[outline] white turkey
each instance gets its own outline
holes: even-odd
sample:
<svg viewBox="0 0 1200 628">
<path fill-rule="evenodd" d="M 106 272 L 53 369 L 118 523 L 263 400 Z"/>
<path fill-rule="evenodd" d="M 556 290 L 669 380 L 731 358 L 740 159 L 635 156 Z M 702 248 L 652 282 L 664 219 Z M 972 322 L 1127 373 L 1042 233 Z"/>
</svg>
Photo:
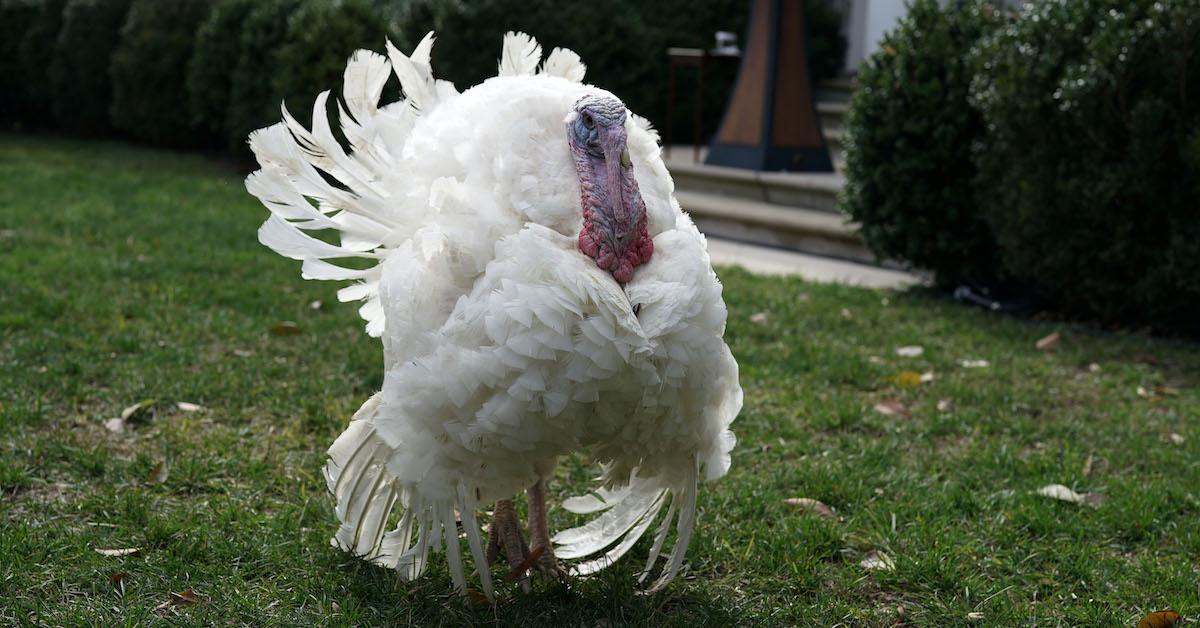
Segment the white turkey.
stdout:
<svg viewBox="0 0 1200 628">
<path fill-rule="evenodd" d="M 526 34 L 506 34 L 497 76 L 461 93 L 431 74 L 432 32 L 407 56 L 388 43 L 388 56 L 358 50 L 346 67 L 339 124 L 350 149 L 339 144 L 326 117 L 327 91 L 316 99 L 311 130 L 283 110 L 283 122 L 253 133 L 249 142 L 261 166 L 245 185 L 272 213 L 259 232 L 259 241 L 284 256 L 302 261 L 303 278 L 355 281 L 337 293 L 342 301 L 360 300 L 368 334 L 382 337 L 386 369 L 382 389 L 365 403 L 330 449 L 325 474 L 341 524 L 332 544 L 412 579 L 424 572 L 430 553 L 444 550 L 453 584 L 463 593 L 467 588 L 458 516 L 485 595 L 494 600 L 489 565 L 502 550 L 515 575 L 531 568 L 553 573 L 567 559 L 572 574 L 588 575 L 618 560 L 659 520 L 641 578 L 654 571 L 660 554 L 670 552 L 650 590 L 663 588 L 679 572 L 696 520 L 697 480 L 725 475 L 735 438 L 728 428 L 743 403 L 735 361 L 722 339 L 727 311 L 701 235 L 678 206 L 651 127 L 605 90 L 581 83 L 586 69 L 574 52 L 557 48 L 541 63 L 541 47 Z M 564 500 L 565 509 L 594 516 L 586 524 L 549 536 L 544 487 L 560 456 L 583 451 L 599 466 L 598 487 L 587 495 Z M 528 497 L 529 539 L 526 543 L 510 499 L 523 490 Z M 393 71 L 400 81 L 404 99 L 379 108 L 381 92 Z M 481 506 L 496 503 L 486 538 L 475 517 Z M 305 231 L 336 230 L 339 245 L 307 235 Z M 329 261 L 361 257 L 352 268 Z M 674 526 L 674 545 L 663 548 Z"/>
</svg>

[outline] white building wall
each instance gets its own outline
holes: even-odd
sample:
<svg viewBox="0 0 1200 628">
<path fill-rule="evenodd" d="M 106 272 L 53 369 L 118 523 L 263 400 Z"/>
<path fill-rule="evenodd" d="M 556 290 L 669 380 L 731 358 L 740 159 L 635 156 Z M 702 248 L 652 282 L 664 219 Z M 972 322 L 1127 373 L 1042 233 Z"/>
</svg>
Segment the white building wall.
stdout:
<svg viewBox="0 0 1200 628">
<path fill-rule="evenodd" d="M 844 12 L 844 31 L 848 42 L 845 72 L 855 73 L 863 60 L 878 50 L 880 42 L 884 34 L 894 28 L 897 23 L 906 13 L 905 0 L 846 0 Z"/>
</svg>

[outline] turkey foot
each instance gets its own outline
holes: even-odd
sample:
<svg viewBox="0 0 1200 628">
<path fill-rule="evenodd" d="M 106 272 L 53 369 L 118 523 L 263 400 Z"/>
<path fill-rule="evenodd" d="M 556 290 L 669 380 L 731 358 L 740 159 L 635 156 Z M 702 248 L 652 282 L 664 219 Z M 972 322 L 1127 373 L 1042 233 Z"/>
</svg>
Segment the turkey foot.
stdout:
<svg viewBox="0 0 1200 628">
<path fill-rule="evenodd" d="M 531 589 L 526 573 L 530 567 L 525 563 L 530 554 L 511 500 L 497 500 L 488 529 L 488 542 L 486 558 L 489 565 L 494 564 L 499 552 L 503 551 L 511 570 L 505 580 L 509 582 L 519 579 L 522 591 L 528 593 Z"/>
<path fill-rule="evenodd" d="M 545 491 L 544 480 L 540 479 L 526 491 L 529 513 L 530 537 L 530 543 L 534 548 L 533 553 L 537 553 L 533 567 L 544 576 L 550 576 L 561 580 L 565 575 L 554 554 L 548 528 L 548 521 L 545 500 Z"/>
</svg>

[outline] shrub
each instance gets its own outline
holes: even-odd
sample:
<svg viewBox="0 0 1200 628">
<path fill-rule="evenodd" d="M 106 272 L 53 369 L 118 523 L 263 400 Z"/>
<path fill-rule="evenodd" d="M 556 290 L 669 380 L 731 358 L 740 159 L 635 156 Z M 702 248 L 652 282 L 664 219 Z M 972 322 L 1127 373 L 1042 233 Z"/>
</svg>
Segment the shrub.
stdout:
<svg viewBox="0 0 1200 628">
<path fill-rule="evenodd" d="M 275 52 L 274 62 L 277 69 L 270 77 L 277 97 L 275 105 L 282 99 L 293 116 L 302 121 L 310 119 L 313 104 L 317 93 L 330 89 L 333 93 L 327 104 L 330 113 L 334 113 L 346 63 L 355 50 L 365 48 L 381 52 L 389 35 L 386 22 L 367 0 L 307 0 L 290 16 L 284 41 Z M 273 121 L 279 117 L 276 110 Z"/>
<path fill-rule="evenodd" d="M 85 135 L 99 135 L 110 129 L 108 110 L 111 100 L 111 83 L 108 70 L 110 61 L 130 0 L 70 0 L 64 9 L 62 25 L 55 46 L 50 75 L 53 91 L 53 113 L 59 127 L 70 132 Z"/>
<path fill-rule="evenodd" d="M 862 65 L 847 121 L 848 131 L 844 209 L 861 224 L 861 235 L 877 256 L 897 258 L 934 272 L 937 283 L 949 287 L 961 282 L 994 283 L 999 262 L 995 241 L 977 208 L 978 202 L 973 186 L 977 174 L 971 160 L 971 148 L 985 133 L 984 123 L 968 102 L 972 71 L 966 55 L 978 39 L 998 25 L 1000 19 L 988 4 L 975 0 L 941 8 L 936 0 L 916 0 L 901 24 L 884 38 L 880 50 Z"/>
<path fill-rule="evenodd" d="M 18 125 L 28 118 L 31 105 L 27 90 L 27 79 L 21 57 L 22 41 L 40 12 L 40 3 L 36 0 L 0 0 L 0 122 L 6 126 Z"/>
<path fill-rule="evenodd" d="M 1014 22 L 981 44 L 975 56 L 979 72 L 971 93 L 989 128 L 987 141 L 978 152 L 980 193 L 986 215 L 1004 252 L 1005 263 L 1014 272 L 1031 277 L 1045 297 L 1070 312 L 1107 321 L 1148 323 L 1160 328 L 1200 332 L 1195 306 L 1200 302 L 1200 199 L 1197 187 L 1200 116 L 1200 0 L 1075 0 L 1034 3 Z"/>
<path fill-rule="evenodd" d="M 36 3 L 36 11 L 21 39 L 19 51 L 22 71 L 22 85 L 26 100 L 25 119 L 29 124 L 37 126 L 49 126 L 53 123 L 52 108 L 53 92 L 49 72 L 55 44 L 61 25 L 62 15 L 66 0 L 42 0 Z"/>
<path fill-rule="evenodd" d="M 239 58 L 232 72 L 229 101 L 225 127 L 225 139 L 231 147 L 237 147 L 246 152 L 245 145 L 249 132 L 279 121 L 281 96 L 273 88 L 272 78 L 277 71 L 276 50 L 284 43 L 287 33 L 288 17 L 299 5 L 300 0 L 259 0 L 246 17 L 240 31 Z"/>
<path fill-rule="evenodd" d="M 238 63 L 241 51 L 242 27 L 254 6 L 254 0 L 218 0 L 198 30 L 187 73 L 187 89 L 190 113 L 195 124 L 205 135 L 215 138 L 224 138 L 224 134 L 233 78 L 232 70 Z"/>
<path fill-rule="evenodd" d="M 195 33 L 209 6 L 208 0 L 133 0 L 121 32 L 120 42 L 112 57 L 111 72 L 113 84 L 112 121 L 114 126 L 141 140 L 156 144 L 174 146 L 195 146 L 202 143 L 189 114 L 186 93 L 186 68 L 192 49 Z"/>
</svg>

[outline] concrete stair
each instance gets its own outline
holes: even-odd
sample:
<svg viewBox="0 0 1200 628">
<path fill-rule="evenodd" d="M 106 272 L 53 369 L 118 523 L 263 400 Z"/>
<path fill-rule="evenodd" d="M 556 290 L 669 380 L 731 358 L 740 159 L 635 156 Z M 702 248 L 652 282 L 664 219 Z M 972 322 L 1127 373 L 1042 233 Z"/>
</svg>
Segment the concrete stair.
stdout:
<svg viewBox="0 0 1200 628">
<path fill-rule="evenodd" d="M 703 165 L 706 150 L 701 149 L 699 162 L 693 161 L 692 146 L 676 146 L 666 153 L 666 163 L 676 183 L 678 201 L 691 214 L 701 230 L 710 235 L 860 262 L 875 263 L 875 258 L 859 238 L 856 226 L 838 211 L 838 197 L 846 181 L 841 173 L 811 173 L 761 172 Z M 840 170 L 843 159 L 844 122 L 853 88 L 851 80 L 822 83 L 818 88 L 817 112 L 836 167 Z"/>
</svg>

